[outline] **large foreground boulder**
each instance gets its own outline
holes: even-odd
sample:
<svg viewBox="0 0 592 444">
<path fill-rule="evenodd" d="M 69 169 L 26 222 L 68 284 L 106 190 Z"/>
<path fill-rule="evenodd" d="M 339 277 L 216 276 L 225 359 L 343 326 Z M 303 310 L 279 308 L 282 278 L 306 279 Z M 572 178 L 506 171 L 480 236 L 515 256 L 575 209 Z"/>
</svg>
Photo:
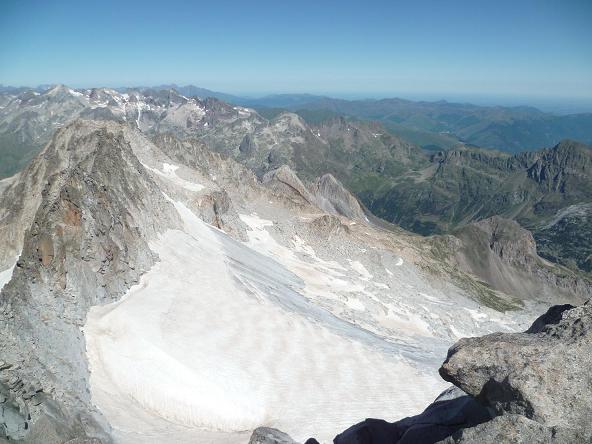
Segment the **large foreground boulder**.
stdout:
<svg viewBox="0 0 592 444">
<path fill-rule="evenodd" d="M 254 430 L 249 441 L 249 444 L 299 444 L 292 439 L 289 435 L 274 428 L 266 427 L 259 427 Z M 304 444 L 319 444 L 317 440 L 313 438 L 309 438 Z"/>
<path fill-rule="evenodd" d="M 297 444 L 289 435 L 276 429 L 268 427 L 260 427 L 254 430 L 249 441 L 249 444 Z"/>
<path fill-rule="evenodd" d="M 449 350 L 448 356 L 440 370 L 441 377 L 458 387 L 445 392 L 421 414 L 392 423 L 376 419 L 368 419 L 349 428 L 334 439 L 334 444 L 394 444 L 415 443 L 424 444 L 443 443 L 488 444 L 511 443 L 592 443 L 592 302 L 579 307 L 564 305 L 551 307 L 545 314 L 538 318 L 526 332 L 510 334 L 495 333 L 483 337 L 462 339 Z"/>
<path fill-rule="evenodd" d="M 589 442 L 584 435 L 576 430 L 552 427 L 547 427 L 537 422 L 520 415 L 507 414 L 498 416 L 489 421 L 470 428 L 462 428 L 438 444 L 458 444 L 462 443 L 469 444 L 498 444 L 502 443 L 523 444 L 547 444 L 580 443 Z"/>
<path fill-rule="evenodd" d="M 592 306 L 588 303 L 579 307 L 564 306 L 555 307 L 536 321 L 530 329 L 523 333 L 513 334 L 493 334 L 478 338 L 467 338 L 461 340 L 449 350 L 448 356 L 440 371 L 441 376 L 475 397 L 485 405 L 494 408 L 498 414 L 518 414 L 549 427 L 558 427 L 581 431 L 585 436 L 592 436 Z"/>
</svg>

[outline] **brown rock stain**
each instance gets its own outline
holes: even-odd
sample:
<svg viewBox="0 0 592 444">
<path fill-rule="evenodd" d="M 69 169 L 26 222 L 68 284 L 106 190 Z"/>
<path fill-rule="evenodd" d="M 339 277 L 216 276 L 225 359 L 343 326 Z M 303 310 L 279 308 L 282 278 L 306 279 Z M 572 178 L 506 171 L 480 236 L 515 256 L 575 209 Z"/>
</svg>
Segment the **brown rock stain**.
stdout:
<svg viewBox="0 0 592 444">
<path fill-rule="evenodd" d="M 39 259 L 43 266 L 48 266 L 54 258 L 54 249 L 53 242 L 51 236 L 47 235 L 42 235 L 40 238 L 37 250 L 39 257 Z"/>
<path fill-rule="evenodd" d="M 81 227 L 81 213 L 80 209 L 75 206 L 70 202 L 65 202 L 65 206 L 63 219 L 65 224 L 70 226 L 77 227 Z"/>
</svg>

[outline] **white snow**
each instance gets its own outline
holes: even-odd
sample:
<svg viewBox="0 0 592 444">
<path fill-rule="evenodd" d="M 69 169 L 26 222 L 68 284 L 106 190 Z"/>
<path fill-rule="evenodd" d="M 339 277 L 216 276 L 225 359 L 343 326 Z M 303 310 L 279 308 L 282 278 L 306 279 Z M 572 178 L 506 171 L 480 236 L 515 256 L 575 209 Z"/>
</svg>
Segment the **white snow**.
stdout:
<svg viewBox="0 0 592 444">
<path fill-rule="evenodd" d="M 4 285 L 8 283 L 12 277 L 13 271 L 16 264 L 16 263 L 7 269 L 0 272 L 0 289 L 1 291 L 4 286 Z"/>
<path fill-rule="evenodd" d="M 296 235 L 292 241 L 295 246 L 294 251 L 282 246 L 274 239 L 265 227 L 273 227 L 273 222 L 261 218 L 255 214 L 248 215 L 239 214 L 240 219 L 247 224 L 250 229 L 247 233 L 249 240 L 247 244 L 256 251 L 274 258 L 303 280 L 305 285 L 303 292 L 311 300 L 322 298 L 341 301 L 346 305 L 347 298 L 340 297 L 340 293 L 361 293 L 365 292 L 363 284 L 350 282 L 346 277 L 347 270 L 335 261 L 324 261 L 312 254 L 314 250 L 306 247 Z M 309 255 L 313 263 L 300 259 L 295 253 L 299 251 Z"/>
<path fill-rule="evenodd" d="M 247 442 L 248 434 L 239 432 L 263 425 L 279 428 L 301 441 L 313 435 L 323 442 L 330 442 L 336 433 L 367 417 L 398 418 L 417 413 L 446 385 L 437 375 L 423 374 L 392 350 L 393 345 L 374 335 L 372 345 L 360 339 L 363 332 L 353 325 L 344 323 L 340 332 L 331 327 L 331 315 L 311 317 L 298 304 L 322 314 L 322 309 L 306 303 L 300 294 L 284 294 L 294 288 L 292 275 L 274 260 L 258 254 L 205 224 L 178 201 L 175 205 L 185 225 L 184 231 L 169 230 L 150 246 L 161 259 L 120 302 L 91 308 L 84 330 L 91 373 L 91 389 L 93 400 L 112 425 L 120 443 L 192 442 Z M 269 248 L 277 248 L 267 230 L 273 223 L 252 215 L 240 215 L 251 227 L 251 243 L 266 243 Z M 352 309 L 363 310 L 365 305 L 354 298 L 347 298 Z"/>
<path fill-rule="evenodd" d="M 81 97 L 85 95 L 82 93 L 69 88 L 68 91 L 71 95 L 78 97 Z"/>
<path fill-rule="evenodd" d="M 136 120 L 136 125 L 139 130 L 140 126 L 141 110 L 141 106 L 139 101 L 138 99 L 137 106 L 137 110 L 138 114 Z"/>
<path fill-rule="evenodd" d="M 156 168 L 153 168 L 145 164 L 141 164 L 146 168 L 160 176 L 187 190 L 197 192 L 202 190 L 204 186 L 198 183 L 193 182 L 185 180 L 178 176 L 176 172 L 179 168 L 179 166 L 167 163 L 163 163 L 162 171 Z"/>
<path fill-rule="evenodd" d="M 363 311 L 366 307 L 359 299 L 351 297 L 346 299 L 346 304 L 347 306 L 354 310 Z"/>
<path fill-rule="evenodd" d="M 369 280 L 373 277 L 361 262 L 349 260 L 349 261 L 351 268 L 361 275 L 362 280 Z"/>
</svg>

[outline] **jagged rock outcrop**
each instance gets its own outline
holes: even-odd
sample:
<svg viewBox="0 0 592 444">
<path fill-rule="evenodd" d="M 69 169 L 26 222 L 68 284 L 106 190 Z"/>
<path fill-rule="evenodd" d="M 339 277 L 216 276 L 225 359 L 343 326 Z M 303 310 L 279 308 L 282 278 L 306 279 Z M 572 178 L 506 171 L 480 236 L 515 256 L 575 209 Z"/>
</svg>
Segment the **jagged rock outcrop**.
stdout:
<svg viewBox="0 0 592 444">
<path fill-rule="evenodd" d="M 289 166 L 284 165 L 266 173 L 262 178 L 262 183 L 274 188 L 276 192 L 287 195 L 295 195 L 309 204 L 314 204 L 316 200 L 299 178 Z"/>
<path fill-rule="evenodd" d="M 358 201 L 332 174 L 325 174 L 318 179 L 314 186 L 314 194 L 319 202 L 319 206 L 330 213 L 337 214 L 347 217 L 353 220 L 363 221 L 367 220 L 363 210 Z"/>
<path fill-rule="evenodd" d="M 531 233 L 512 220 L 502 218 L 498 216 L 489 218 L 476 222 L 472 225 L 486 233 L 490 249 L 503 260 L 513 265 L 528 267 L 536 256 L 536 244 Z"/>
<path fill-rule="evenodd" d="M 257 145 L 251 134 L 246 134 L 241 142 L 239 146 L 239 151 L 242 155 L 249 156 L 253 154 L 257 149 Z"/>
<path fill-rule="evenodd" d="M 23 173 L 13 186 L 19 188 L 28 183 L 36 182 L 42 196 L 22 242 L 22 252 L 14 270 L 13 277 L 0 294 L 0 345 L 5 363 L 0 374 L 0 391 L 12 407 L 10 421 L 14 423 L 20 415 L 22 423 L 11 438 L 22 438 L 26 433 L 31 436 L 45 435 L 45 443 L 61 443 L 71 439 L 93 437 L 109 442 L 108 427 L 91 405 L 88 389 L 88 371 L 84 357 L 85 346 L 82 330 L 88 309 L 93 305 L 112 301 L 122 296 L 157 259 L 148 246 L 148 241 L 160 231 L 162 226 L 173 227 L 179 224 L 176 213 L 134 154 L 123 133 L 124 126 L 87 122 L 76 122 L 59 131 L 35 162 L 49 167 L 34 165 Z M 18 198 L 25 201 L 29 196 L 22 194 Z M 45 175 L 37 174 L 43 170 L 52 172 Z M 16 203 L 21 209 L 27 205 Z"/>
<path fill-rule="evenodd" d="M 262 182 L 268 186 L 273 188 L 276 192 L 287 196 L 294 195 L 300 200 L 308 204 L 316 206 L 328 213 L 334 215 L 346 217 L 355 221 L 369 222 L 361 206 L 356 198 L 331 174 L 326 174 L 317 179 L 311 186 L 311 191 L 305 186 L 293 170 L 287 164 L 270 171 L 263 175 Z"/>
<path fill-rule="evenodd" d="M 312 220 L 309 224 L 312 230 L 320 236 L 329 236 L 344 232 L 348 233 L 350 230 L 349 226 L 343 223 L 343 222 L 338 216 L 326 214 L 316 218 Z"/>
<path fill-rule="evenodd" d="M 448 356 L 440 371 L 441 376 L 475 397 L 482 403 L 493 408 L 500 414 L 514 414 L 523 416 L 546 426 L 577 431 L 588 438 L 592 438 L 592 380 L 590 354 L 592 347 L 592 307 L 588 303 L 579 307 L 564 306 L 552 309 L 541 318 L 525 333 L 488 335 L 483 337 L 462 339 L 450 349 Z"/>
<path fill-rule="evenodd" d="M 297 444 L 289 435 L 276 429 L 267 427 L 260 427 L 255 429 L 250 437 L 249 444 Z"/>
</svg>

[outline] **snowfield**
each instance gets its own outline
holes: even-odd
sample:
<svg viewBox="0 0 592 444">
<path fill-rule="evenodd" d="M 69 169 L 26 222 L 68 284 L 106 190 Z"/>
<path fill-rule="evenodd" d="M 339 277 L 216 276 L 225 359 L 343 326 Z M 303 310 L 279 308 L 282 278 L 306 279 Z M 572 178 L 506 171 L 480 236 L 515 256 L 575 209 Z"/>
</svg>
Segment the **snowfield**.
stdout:
<svg viewBox="0 0 592 444">
<path fill-rule="evenodd" d="M 145 164 L 142 165 L 147 169 L 161 177 L 173 183 L 178 186 L 187 190 L 196 192 L 201 191 L 204 187 L 203 185 L 193 182 L 188 181 L 178 176 L 176 172 L 179 168 L 179 166 L 167 163 L 163 163 L 163 167 L 162 170 L 157 169 L 149 166 Z"/>
<path fill-rule="evenodd" d="M 1 291 L 4 286 L 4 285 L 10 281 L 14 268 L 15 264 L 3 271 L 0 271 L 0 289 Z"/>
<path fill-rule="evenodd" d="M 180 202 L 174 203 L 184 222 L 185 231 L 169 230 L 150 246 L 161 259 L 121 301 L 109 305 L 93 307 L 84 328 L 91 373 L 90 381 L 93 400 L 112 425 L 119 443 L 195 442 L 246 443 L 251 430 L 262 425 L 280 428 L 298 441 L 313 436 L 327 443 L 343 429 L 367 417 L 394 419 L 417 413 L 447 385 L 435 374 L 422 372 L 402 354 L 397 345 L 341 319 L 313 304 L 304 295 L 304 281 L 273 258 L 256 252 L 204 223 Z M 267 222 L 252 216 L 241 217 L 253 225 L 250 244 L 261 242 L 273 246 L 264 234 Z M 357 309 L 365 309 L 359 301 L 352 299 L 349 303 Z M 357 271 L 369 279 L 366 270 L 355 264 Z M 322 281 L 322 287 L 330 286 L 330 281 Z M 167 175 L 175 172 L 164 167 Z"/>
</svg>

